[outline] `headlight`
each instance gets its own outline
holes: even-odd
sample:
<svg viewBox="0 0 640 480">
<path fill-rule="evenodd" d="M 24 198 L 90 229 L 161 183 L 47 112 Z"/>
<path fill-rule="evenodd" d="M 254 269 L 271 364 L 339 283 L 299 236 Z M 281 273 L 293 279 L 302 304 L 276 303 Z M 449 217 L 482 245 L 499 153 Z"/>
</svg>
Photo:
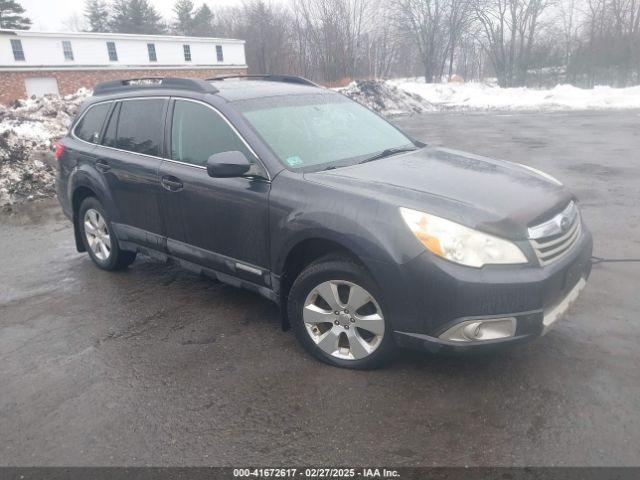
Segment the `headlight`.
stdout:
<svg viewBox="0 0 640 480">
<path fill-rule="evenodd" d="M 516 264 L 527 263 L 527 259 L 519 248 L 511 242 L 464 226 L 440 217 L 405 208 L 400 208 L 401 215 L 408 226 L 414 234 L 427 249 L 436 255 L 457 263 L 473 267 L 481 267 L 487 264 Z"/>
</svg>

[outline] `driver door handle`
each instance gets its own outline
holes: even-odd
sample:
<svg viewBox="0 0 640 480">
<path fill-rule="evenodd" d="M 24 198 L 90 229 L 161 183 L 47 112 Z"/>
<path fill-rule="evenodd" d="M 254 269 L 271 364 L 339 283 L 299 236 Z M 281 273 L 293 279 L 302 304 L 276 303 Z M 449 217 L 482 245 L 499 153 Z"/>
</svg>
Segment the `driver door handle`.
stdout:
<svg viewBox="0 0 640 480">
<path fill-rule="evenodd" d="M 161 178 L 161 183 L 164 188 L 169 191 L 174 192 L 179 191 L 183 189 L 183 183 L 177 177 L 166 175 Z"/>
</svg>

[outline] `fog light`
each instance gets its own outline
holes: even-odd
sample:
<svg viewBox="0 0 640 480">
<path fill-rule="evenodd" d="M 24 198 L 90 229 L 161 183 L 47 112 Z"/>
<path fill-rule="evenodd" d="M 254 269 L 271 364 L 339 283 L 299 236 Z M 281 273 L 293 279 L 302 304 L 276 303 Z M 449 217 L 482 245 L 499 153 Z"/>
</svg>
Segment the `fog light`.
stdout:
<svg viewBox="0 0 640 480">
<path fill-rule="evenodd" d="M 517 323 L 515 317 L 506 317 L 504 318 L 497 318 L 465 321 L 455 325 L 439 336 L 440 339 L 449 341 L 462 342 L 477 342 L 512 337 L 515 335 Z"/>
</svg>

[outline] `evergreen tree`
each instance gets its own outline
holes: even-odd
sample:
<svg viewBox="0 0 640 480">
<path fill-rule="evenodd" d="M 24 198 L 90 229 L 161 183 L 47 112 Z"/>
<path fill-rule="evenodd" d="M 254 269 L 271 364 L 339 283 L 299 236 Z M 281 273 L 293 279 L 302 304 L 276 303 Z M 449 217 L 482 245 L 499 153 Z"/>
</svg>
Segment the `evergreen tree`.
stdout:
<svg viewBox="0 0 640 480">
<path fill-rule="evenodd" d="M 85 17 L 89 25 L 89 30 L 92 32 L 110 32 L 109 23 L 109 11 L 108 6 L 105 0 L 87 0 L 85 6 Z"/>
<path fill-rule="evenodd" d="M 148 0 L 117 0 L 113 3 L 112 10 L 112 14 L 109 22 L 111 31 L 118 33 L 157 34 L 166 33 L 166 28 L 161 17 L 157 12 L 154 7 L 149 4 Z"/>
<path fill-rule="evenodd" d="M 192 35 L 197 36 L 202 36 L 204 37 L 213 35 L 213 25 L 214 15 L 213 13 L 207 4 L 203 3 L 199 9 L 196 12 L 193 19 Z"/>
<path fill-rule="evenodd" d="M 191 35 L 194 21 L 194 3 L 190 0 L 177 0 L 174 6 L 173 10 L 176 16 L 176 19 L 173 25 L 173 32 L 180 35 Z"/>
<path fill-rule="evenodd" d="M 20 29 L 24 30 L 29 29 L 32 23 L 30 19 L 23 15 L 25 12 L 24 8 L 15 0 L 0 0 L 0 28 L 9 29 Z"/>
</svg>

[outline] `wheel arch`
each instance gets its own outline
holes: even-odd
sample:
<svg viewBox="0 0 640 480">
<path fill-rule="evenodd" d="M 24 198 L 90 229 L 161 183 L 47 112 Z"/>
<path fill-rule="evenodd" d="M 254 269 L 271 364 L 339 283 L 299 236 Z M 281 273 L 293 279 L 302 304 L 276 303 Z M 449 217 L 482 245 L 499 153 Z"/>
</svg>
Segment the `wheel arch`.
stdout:
<svg viewBox="0 0 640 480">
<path fill-rule="evenodd" d="M 97 194 L 91 187 L 84 185 L 78 185 L 73 191 L 71 198 L 71 203 L 73 215 L 74 236 L 75 238 L 76 248 L 78 252 L 85 252 L 86 250 L 84 243 L 81 236 L 78 221 L 79 223 L 79 212 L 80 206 L 85 199 L 91 197 L 98 198 Z"/>
<path fill-rule="evenodd" d="M 293 283 L 303 269 L 315 261 L 323 257 L 334 254 L 349 258 L 363 267 L 370 273 L 363 259 L 350 248 L 343 243 L 326 237 L 319 236 L 315 236 L 300 240 L 292 246 L 284 257 L 277 271 L 281 274 L 280 279 L 279 292 L 282 315 L 282 326 L 283 330 L 288 330 L 290 326 L 286 307 L 288 294 Z"/>
<path fill-rule="evenodd" d="M 78 212 L 81 204 L 84 199 L 90 197 L 96 198 L 103 206 L 112 220 L 118 218 L 117 212 L 106 181 L 103 176 L 87 164 L 82 164 L 73 170 L 70 176 L 67 190 L 72 212 L 76 247 L 79 252 L 86 252 L 78 227 Z"/>
</svg>

